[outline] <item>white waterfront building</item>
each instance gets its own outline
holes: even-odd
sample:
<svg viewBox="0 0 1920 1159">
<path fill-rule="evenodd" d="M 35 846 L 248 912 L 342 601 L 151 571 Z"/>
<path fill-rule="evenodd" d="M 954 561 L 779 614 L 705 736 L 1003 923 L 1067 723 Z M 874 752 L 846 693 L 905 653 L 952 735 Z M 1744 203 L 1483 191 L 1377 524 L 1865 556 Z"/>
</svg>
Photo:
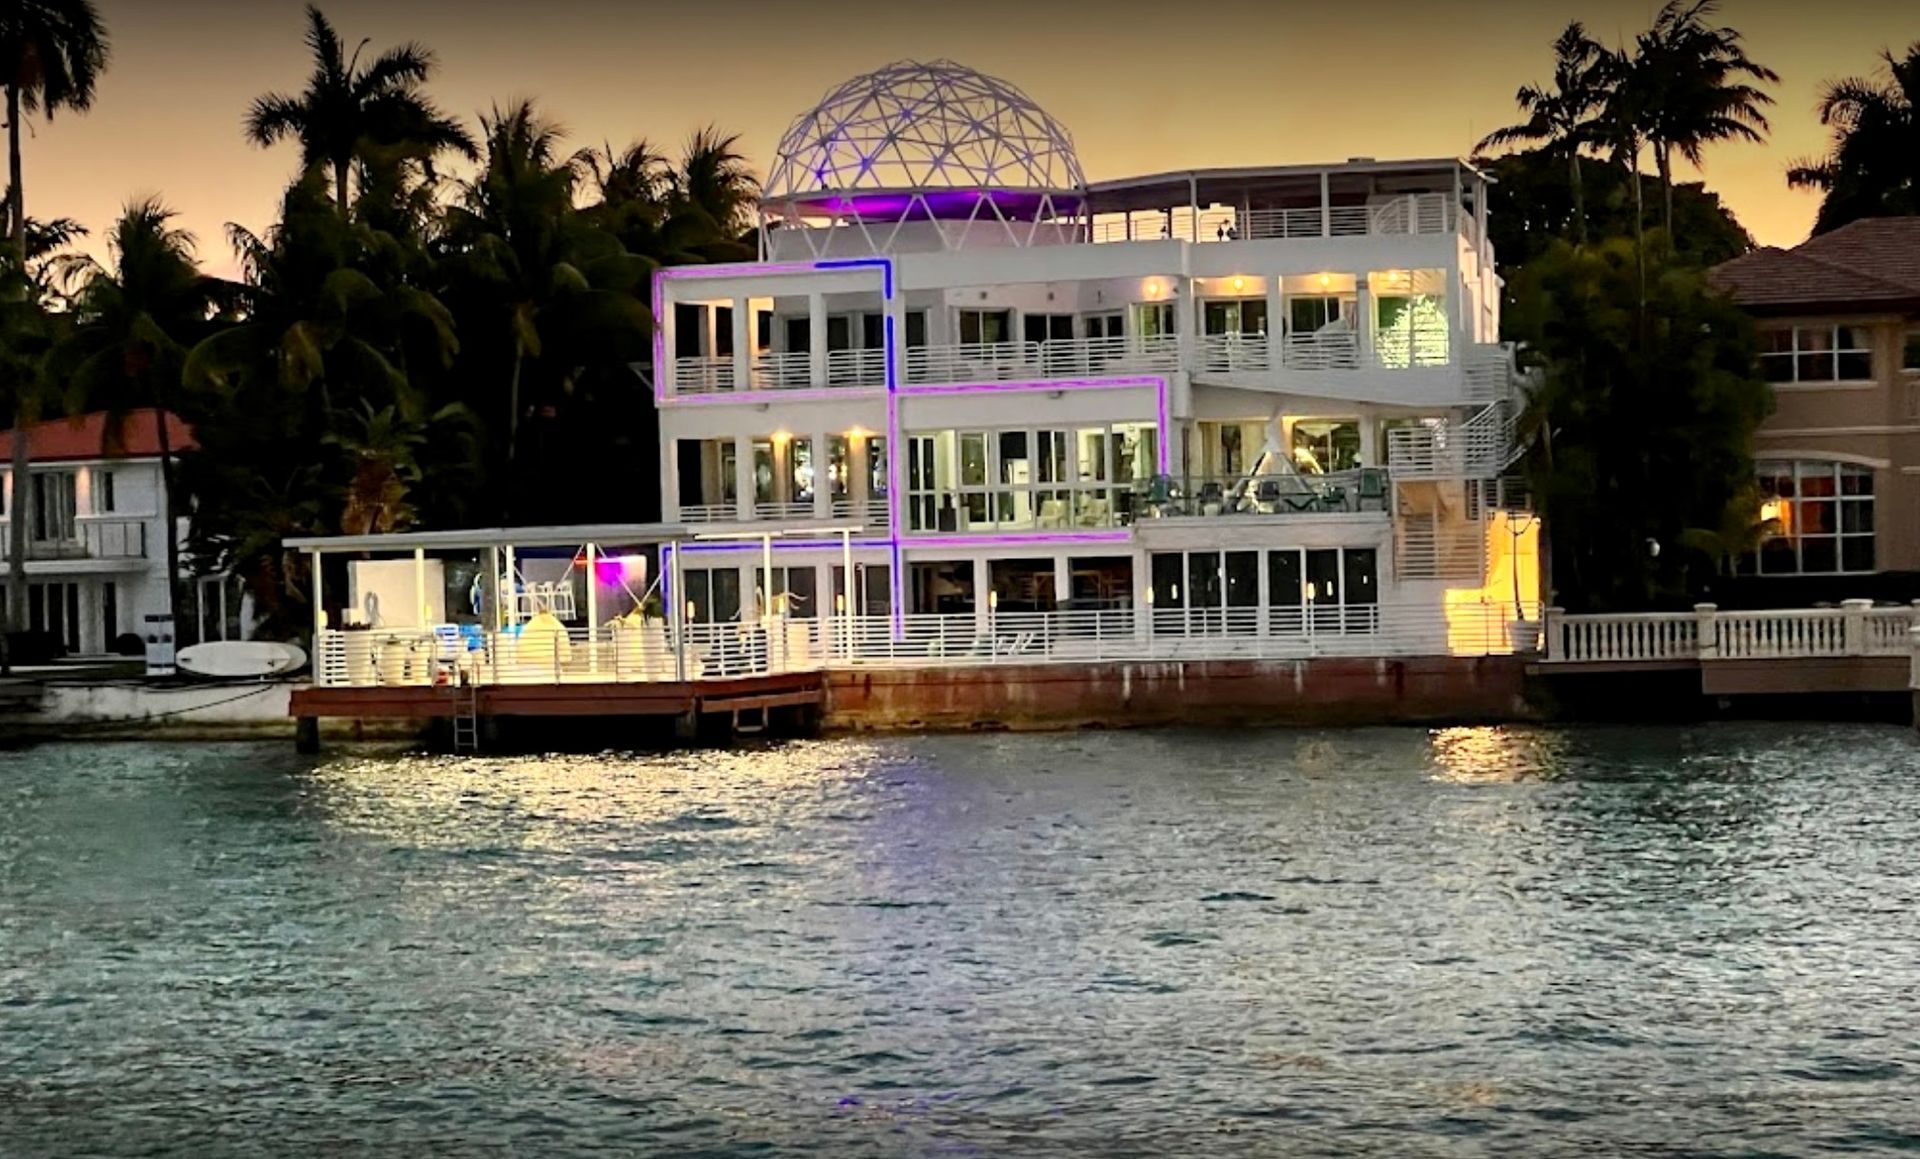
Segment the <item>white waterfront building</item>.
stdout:
<svg viewBox="0 0 1920 1159">
<path fill-rule="evenodd" d="M 1283 655 L 1307 636 L 1316 655 L 1506 651 L 1515 614 L 1537 621 L 1537 522 L 1514 508 L 1501 477 L 1516 457 L 1517 375 L 1499 336 L 1500 283 L 1487 233 L 1487 177 L 1463 159 L 1257 166 L 1087 181 L 1067 130 L 1012 85 L 947 61 L 898 63 L 844 83 L 792 122 L 763 193 L 760 262 L 667 269 L 656 277 L 655 387 L 660 417 L 663 520 L 707 537 L 682 549 L 684 613 L 697 623 L 749 619 L 771 607 L 789 616 L 890 622 L 894 638 L 965 618 L 1082 617 L 1089 630 L 1244 639 L 1251 654 Z"/>
<path fill-rule="evenodd" d="M 135 638 L 146 635 L 148 616 L 169 614 L 167 537 L 158 411 L 140 410 L 122 416 L 111 439 L 103 412 L 49 420 L 27 428 L 30 487 L 16 487 L 10 467 L 0 467 L 0 624 L 7 623 L 6 548 L 12 520 L 24 513 L 28 523 L 26 565 L 29 630 L 47 635 L 69 654 L 92 655 L 137 651 Z M 184 641 L 244 639 L 253 611 L 235 577 L 194 578 L 182 591 L 189 606 L 179 609 L 177 632 Z M 169 445 L 175 454 L 194 449 L 191 427 L 168 414 Z M 9 464 L 15 431 L 0 431 L 0 464 Z M 182 519 L 171 533 L 185 534 Z"/>
</svg>

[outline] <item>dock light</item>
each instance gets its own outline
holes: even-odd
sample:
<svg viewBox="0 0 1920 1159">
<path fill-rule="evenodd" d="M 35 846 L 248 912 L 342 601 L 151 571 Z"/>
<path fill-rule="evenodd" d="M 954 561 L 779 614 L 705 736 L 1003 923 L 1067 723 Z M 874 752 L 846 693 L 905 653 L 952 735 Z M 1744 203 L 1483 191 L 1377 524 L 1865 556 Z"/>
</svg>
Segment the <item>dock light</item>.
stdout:
<svg viewBox="0 0 1920 1159">
<path fill-rule="evenodd" d="M 997 591 L 990 591 L 988 600 L 990 610 L 997 611 L 999 596 Z"/>
<path fill-rule="evenodd" d="M 686 604 L 686 617 L 689 622 L 697 620 L 697 604 L 692 600 L 688 600 Z"/>
</svg>

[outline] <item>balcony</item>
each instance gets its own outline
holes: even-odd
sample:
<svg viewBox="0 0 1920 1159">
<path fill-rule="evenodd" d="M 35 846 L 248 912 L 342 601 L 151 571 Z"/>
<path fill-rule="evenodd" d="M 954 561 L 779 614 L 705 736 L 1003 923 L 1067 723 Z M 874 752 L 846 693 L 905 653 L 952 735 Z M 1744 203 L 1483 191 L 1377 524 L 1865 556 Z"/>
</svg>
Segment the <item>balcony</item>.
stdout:
<svg viewBox="0 0 1920 1159">
<path fill-rule="evenodd" d="M 33 561 L 128 560 L 140 560 L 148 557 L 146 522 L 138 519 L 103 519 L 83 518 L 71 526 L 65 534 L 50 538 L 30 537 L 28 543 L 28 560 Z"/>
<path fill-rule="evenodd" d="M 1282 472 L 1256 476 L 1177 477 L 1158 480 L 1144 488 L 1137 506 L 1148 518 L 1180 517 L 1212 518 L 1248 515 L 1303 515 L 1351 514 L 1369 511 L 1387 512 L 1389 504 L 1389 475 L 1381 468 L 1364 468 L 1322 475 Z"/>
<path fill-rule="evenodd" d="M 1096 220 L 1090 228 L 1089 239 L 1095 243 L 1171 240 L 1207 242 L 1365 237 L 1439 236 L 1456 233 L 1471 238 L 1472 217 L 1461 213 L 1452 195 L 1444 193 L 1408 194 L 1372 205 L 1314 206 L 1295 208 L 1214 208 L 1195 213 L 1184 208 L 1160 213 L 1135 212 L 1130 218 Z"/>
<path fill-rule="evenodd" d="M 749 517 L 743 518 L 740 507 L 732 502 L 709 504 L 683 504 L 678 509 L 679 522 L 691 525 L 777 521 L 805 521 L 816 524 L 819 520 L 812 498 L 790 502 L 765 501 L 753 503 Z M 837 495 L 831 499 L 827 518 L 837 523 L 852 521 L 867 527 L 884 526 L 888 516 L 885 495 L 873 495 L 864 501 Z"/>
<path fill-rule="evenodd" d="M 1179 335 L 1167 334 L 1131 337 L 1121 336 L 1049 341 L 914 347 L 906 352 L 906 381 L 913 384 L 964 383 L 1039 380 L 1148 372 L 1170 373 L 1180 368 L 1182 357 Z"/>
</svg>

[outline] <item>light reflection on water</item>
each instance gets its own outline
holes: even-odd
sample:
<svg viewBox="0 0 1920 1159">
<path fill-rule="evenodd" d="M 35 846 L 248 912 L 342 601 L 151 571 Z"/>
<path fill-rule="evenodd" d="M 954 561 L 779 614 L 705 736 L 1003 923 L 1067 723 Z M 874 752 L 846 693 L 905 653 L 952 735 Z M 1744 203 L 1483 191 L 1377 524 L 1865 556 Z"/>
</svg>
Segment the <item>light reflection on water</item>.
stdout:
<svg viewBox="0 0 1920 1159">
<path fill-rule="evenodd" d="M 1913 743 L 1902 729 L 1750 725 L 1671 729 L 1104 733 L 807 742 L 726 752 L 472 760 L 360 753 L 307 762 L 278 747 L 55 747 L 16 756 L 0 770 L 0 1154 L 17 1154 L 949 1154 L 1448 1154 L 1685 1148 L 1704 1154 L 1920 1146 L 1909 1099 L 1920 1050 L 1920 956 L 1910 952 L 1920 805 Z"/>
</svg>

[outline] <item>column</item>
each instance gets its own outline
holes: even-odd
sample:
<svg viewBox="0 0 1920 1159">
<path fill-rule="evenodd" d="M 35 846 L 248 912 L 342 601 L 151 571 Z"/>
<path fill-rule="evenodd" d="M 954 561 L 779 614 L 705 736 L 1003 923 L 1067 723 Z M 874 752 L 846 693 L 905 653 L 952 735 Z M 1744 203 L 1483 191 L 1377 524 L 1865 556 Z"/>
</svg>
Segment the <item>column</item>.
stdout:
<svg viewBox="0 0 1920 1159">
<path fill-rule="evenodd" d="M 679 490 L 678 465 L 679 461 L 678 440 L 663 434 L 661 440 L 662 452 L 659 456 L 657 465 L 660 481 L 661 517 L 664 521 L 673 522 L 679 518 L 682 501 Z"/>
<path fill-rule="evenodd" d="M 1284 361 L 1283 277 L 1276 273 L 1267 279 L 1265 297 L 1267 316 L 1267 342 L 1269 366 L 1271 370 L 1280 370 Z"/>
<path fill-rule="evenodd" d="M 830 448 L 830 436 L 822 431 L 808 436 L 813 474 L 812 517 L 817 520 L 826 520 L 832 518 L 832 495 L 828 475 Z"/>
<path fill-rule="evenodd" d="M 736 514 L 739 519 L 750 520 L 755 516 L 755 491 L 753 449 L 753 440 L 746 436 L 735 436 L 735 470 Z"/>
<path fill-rule="evenodd" d="M 676 393 L 677 385 L 674 372 L 674 359 L 677 337 L 677 329 L 675 325 L 675 305 L 670 282 L 662 288 L 660 316 L 655 319 L 658 337 L 659 365 L 655 367 L 657 392 L 663 397 Z M 661 273 L 655 273 L 655 278 L 661 277 Z"/>
<path fill-rule="evenodd" d="M 1355 324 L 1357 339 L 1358 365 L 1363 368 L 1375 367 L 1374 342 L 1375 311 L 1367 271 L 1361 271 L 1355 275 L 1356 283 L 1356 313 Z"/>
<path fill-rule="evenodd" d="M 1379 439 L 1379 420 L 1372 408 L 1364 407 L 1360 409 L 1359 422 L 1359 451 L 1361 464 L 1366 467 L 1377 467 L 1385 465 L 1378 445 Z"/>
<path fill-rule="evenodd" d="M 1070 556 L 1058 555 L 1053 559 L 1054 567 L 1053 581 L 1056 607 L 1072 598 L 1072 569 Z"/>
<path fill-rule="evenodd" d="M 828 364 L 827 309 L 824 294 L 816 292 L 808 295 L 809 320 L 810 386 L 819 387 L 828 385 L 827 368 Z"/>
<path fill-rule="evenodd" d="M 743 297 L 735 297 L 732 302 L 733 381 L 735 390 L 745 390 L 751 387 L 751 373 L 753 328 L 749 300 Z"/>
<path fill-rule="evenodd" d="M 973 579 L 976 627 L 980 631 L 985 632 L 990 630 L 992 601 L 991 592 L 991 571 L 988 560 L 982 556 L 971 560 Z"/>
<path fill-rule="evenodd" d="M 853 511 L 857 513 L 865 510 L 869 497 L 869 477 L 871 462 L 868 437 L 864 435 L 848 435 L 848 497 Z M 853 602 L 849 595 L 849 607 Z"/>
</svg>

